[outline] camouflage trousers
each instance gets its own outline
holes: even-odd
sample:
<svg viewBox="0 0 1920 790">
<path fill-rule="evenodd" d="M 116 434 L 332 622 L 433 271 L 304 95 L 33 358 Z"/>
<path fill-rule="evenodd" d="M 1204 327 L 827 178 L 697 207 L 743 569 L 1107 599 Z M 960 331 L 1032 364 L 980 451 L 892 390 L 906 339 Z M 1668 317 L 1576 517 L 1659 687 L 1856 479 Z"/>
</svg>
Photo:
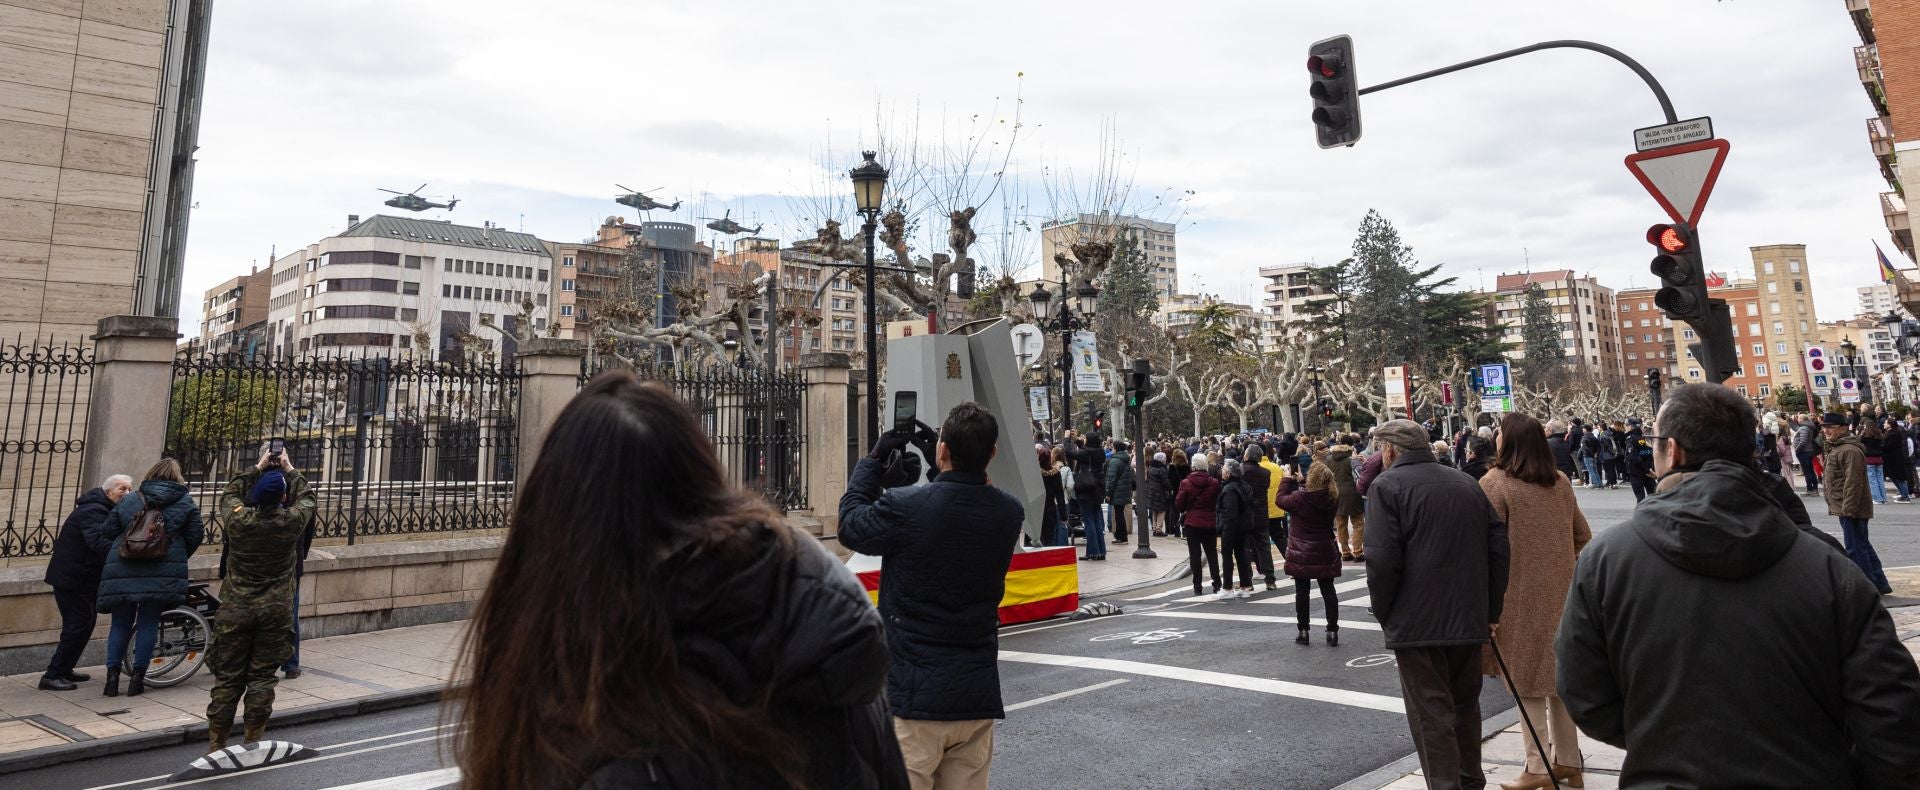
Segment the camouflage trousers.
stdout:
<svg viewBox="0 0 1920 790">
<path fill-rule="evenodd" d="M 245 706 L 244 721 L 249 724 L 264 724 L 270 716 L 278 678 L 275 673 L 293 652 L 293 612 L 289 601 L 272 603 L 225 603 L 218 609 L 213 626 L 213 636 L 205 664 L 215 677 L 206 716 L 210 728 L 221 734 L 231 730 L 236 708 L 244 697 Z"/>
</svg>

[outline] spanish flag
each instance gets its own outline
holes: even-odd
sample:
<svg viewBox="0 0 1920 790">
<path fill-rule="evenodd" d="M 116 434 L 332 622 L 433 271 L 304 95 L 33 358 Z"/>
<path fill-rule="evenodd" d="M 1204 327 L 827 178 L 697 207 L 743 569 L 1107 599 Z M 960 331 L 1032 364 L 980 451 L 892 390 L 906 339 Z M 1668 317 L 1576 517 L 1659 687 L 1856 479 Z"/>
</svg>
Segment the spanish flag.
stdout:
<svg viewBox="0 0 1920 790">
<path fill-rule="evenodd" d="M 1005 581 L 1005 590 L 998 612 L 1000 625 L 1009 625 L 1039 620 L 1074 611 L 1078 606 L 1078 581 L 1075 549 L 1071 547 L 1054 547 L 1016 553 L 1012 555 Z M 877 605 L 881 578 L 881 570 L 869 570 L 856 573 L 873 602 Z"/>
<path fill-rule="evenodd" d="M 1898 276 L 1895 269 L 1878 245 L 1876 240 L 1874 244 L 1879 267 L 1882 279 L 1884 283 L 1893 284 L 1896 280 Z"/>
</svg>

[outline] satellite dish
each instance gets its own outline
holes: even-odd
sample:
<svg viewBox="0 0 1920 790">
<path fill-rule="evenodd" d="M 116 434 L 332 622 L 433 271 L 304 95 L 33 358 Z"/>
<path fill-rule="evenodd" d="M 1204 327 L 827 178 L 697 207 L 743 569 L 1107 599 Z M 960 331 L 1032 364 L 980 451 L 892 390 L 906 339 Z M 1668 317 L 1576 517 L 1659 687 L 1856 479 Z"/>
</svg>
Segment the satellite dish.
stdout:
<svg viewBox="0 0 1920 790">
<path fill-rule="evenodd" d="M 1013 327 L 1010 331 L 1016 357 L 1023 367 L 1029 367 L 1040 360 L 1044 346 L 1044 339 L 1039 328 L 1032 324 L 1021 324 Z"/>
</svg>

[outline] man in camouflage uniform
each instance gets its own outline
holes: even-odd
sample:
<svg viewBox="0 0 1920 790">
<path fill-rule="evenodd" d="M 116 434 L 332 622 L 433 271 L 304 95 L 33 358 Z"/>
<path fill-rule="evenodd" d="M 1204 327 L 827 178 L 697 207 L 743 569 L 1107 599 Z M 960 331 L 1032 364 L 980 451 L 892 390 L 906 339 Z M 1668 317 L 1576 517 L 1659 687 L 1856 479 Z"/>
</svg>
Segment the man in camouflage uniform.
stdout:
<svg viewBox="0 0 1920 790">
<path fill-rule="evenodd" d="M 264 454 L 255 468 L 242 473 L 227 484 L 220 501 L 225 533 L 224 580 L 206 663 L 216 679 L 207 711 L 210 752 L 226 747 L 236 708 L 245 694 L 244 739 L 251 744 L 263 736 L 275 695 L 276 671 L 293 652 L 293 601 L 297 579 L 294 571 L 302 532 L 316 505 L 316 496 L 285 458 Z"/>
</svg>

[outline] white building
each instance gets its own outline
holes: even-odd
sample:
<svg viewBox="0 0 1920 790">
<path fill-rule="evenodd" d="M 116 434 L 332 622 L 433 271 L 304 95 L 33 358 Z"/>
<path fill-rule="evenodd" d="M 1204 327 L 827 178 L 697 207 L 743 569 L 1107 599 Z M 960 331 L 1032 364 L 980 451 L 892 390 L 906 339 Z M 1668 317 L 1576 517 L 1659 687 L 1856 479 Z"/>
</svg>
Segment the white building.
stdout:
<svg viewBox="0 0 1920 790">
<path fill-rule="evenodd" d="M 1859 307 L 1859 315 L 1878 318 L 1884 316 L 1891 311 L 1898 312 L 1903 318 L 1912 318 L 1899 301 L 1893 285 L 1886 283 L 1876 283 L 1871 285 L 1856 288 Z"/>
<path fill-rule="evenodd" d="M 1312 283 L 1311 274 L 1313 265 L 1305 263 L 1259 267 L 1259 275 L 1266 280 L 1263 289 L 1266 295 L 1262 303 L 1268 313 L 1262 317 L 1261 342 L 1264 348 L 1275 348 L 1295 325 L 1313 317 L 1305 308 L 1310 304 L 1334 299 L 1334 295 Z"/>
<path fill-rule="evenodd" d="M 1043 265 L 1043 280 L 1056 283 L 1060 278 L 1059 266 L 1054 261 L 1055 254 L 1066 254 L 1071 258 L 1071 246 L 1079 241 L 1096 240 L 1117 241 L 1123 231 L 1133 240 L 1152 268 L 1157 296 L 1164 302 L 1177 294 L 1178 275 L 1175 225 L 1133 216 L 1103 213 L 1099 214 L 1080 214 L 1068 219 L 1051 221 L 1043 226 L 1040 254 Z"/>
<path fill-rule="evenodd" d="M 466 331 L 486 339 L 496 350 L 509 352 L 523 301 L 532 301 L 533 331 L 545 330 L 548 320 L 553 262 L 544 243 L 529 234 L 422 219 L 377 215 L 364 221 L 349 215 L 349 229 L 274 261 L 268 319 L 272 347 L 283 356 L 309 353 L 390 354 L 412 348 L 416 354 L 437 359 L 455 358 L 464 353 L 458 335 Z M 489 323 L 506 333 L 481 327 Z"/>
<path fill-rule="evenodd" d="M 1263 316 L 1248 305 L 1231 303 L 1210 295 L 1177 294 L 1162 300 L 1159 313 L 1161 324 L 1177 337 L 1185 338 L 1191 334 L 1199 320 L 1201 311 L 1215 304 L 1223 304 L 1231 314 L 1229 325 L 1232 330 L 1256 343 L 1260 342 L 1260 334 Z"/>
</svg>

